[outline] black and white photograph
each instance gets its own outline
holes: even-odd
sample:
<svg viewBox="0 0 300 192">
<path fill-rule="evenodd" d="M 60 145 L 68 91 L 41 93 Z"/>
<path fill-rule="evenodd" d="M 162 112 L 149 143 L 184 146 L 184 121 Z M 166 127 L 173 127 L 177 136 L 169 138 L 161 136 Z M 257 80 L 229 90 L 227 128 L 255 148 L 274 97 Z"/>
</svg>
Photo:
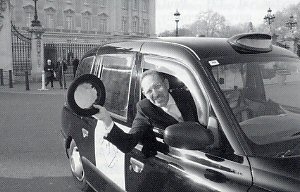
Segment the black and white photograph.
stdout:
<svg viewBox="0 0 300 192">
<path fill-rule="evenodd" d="M 300 192 L 300 0 L 73 0 L 0 0 L 0 192 L 235 192 Z"/>
</svg>

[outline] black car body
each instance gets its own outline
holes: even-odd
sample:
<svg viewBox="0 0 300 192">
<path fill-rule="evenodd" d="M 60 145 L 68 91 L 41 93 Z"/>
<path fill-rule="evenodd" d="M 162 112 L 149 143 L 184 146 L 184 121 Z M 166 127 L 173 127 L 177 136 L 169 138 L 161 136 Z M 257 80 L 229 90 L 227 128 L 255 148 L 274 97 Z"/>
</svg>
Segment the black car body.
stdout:
<svg viewBox="0 0 300 192">
<path fill-rule="evenodd" d="M 105 107 L 111 114 L 115 123 L 125 131 L 129 131 L 136 112 L 136 104 L 143 96 L 141 92 L 139 78 L 145 69 L 155 69 L 172 77 L 170 81 L 174 89 L 184 89 L 190 91 L 196 106 L 200 127 L 195 124 L 183 123 L 176 128 L 163 130 L 154 127 L 158 142 L 166 142 L 170 149 L 169 153 L 159 153 L 155 157 L 145 158 L 141 151 L 142 145 L 138 144 L 131 152 L 124 154 L 101 136 L 101 130 L 95 130 L 97 121 L 92 117 L 80 117 L 65 104 L 62 113 L 62 132 L 65 139 L 65 145 L 74 177 L 79 186 L 83 190 L 142 191 L 274 191 L 296 192 L 300 190 L 300 66 L 299 57 L 285 49 L 271 45 L 271 36 L 263 34 L 243 34 L 227 39 L 223 38 L 187 37 L 152 39 L 112 43 L 90 50 L 82 59 L 77 71 L 77 76 L 88 73 L 98 76 L 103 82 L 107 90 Z M 203 141 L 195 136 L 201 131 L 210 130 L 214 137 L 213 144 L 203 149 Z"/>
</svg>

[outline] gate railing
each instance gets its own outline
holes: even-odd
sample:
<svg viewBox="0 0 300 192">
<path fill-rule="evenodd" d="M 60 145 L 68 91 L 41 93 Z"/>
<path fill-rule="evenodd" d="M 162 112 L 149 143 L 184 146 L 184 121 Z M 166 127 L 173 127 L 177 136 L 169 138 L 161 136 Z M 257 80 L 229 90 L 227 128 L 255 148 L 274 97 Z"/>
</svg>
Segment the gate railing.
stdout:
<svg viewBox="0 0 300 192">
<path fill-rule="evenodd" d="M 72 63 L 76 56 L 79 59 L 89 50 L 94 47 L 98 45 L 94 44 L 90 44 L 70 43 L 58 43 L 60 42 L 55 43 L 51 42 L 52 43 L 44 42 L 44 62 L 46 62 L 49 58 L 56 66 L 56 62 L 57 62 L 59 58 L 64 59 L 66 60 L 68 68 L 67 69 L 66 73 L 71 75 L 72 73 L 73 75 L 73 68 Z"/>
<path fill-rule="evenodd" d="M 31 40 L 29 32 L 25 31 L 20 32 L 17 28 L 17 27 L 12 24 L 14 23 L 11 23 L 11 29 L 12 35 L 11 33 L 12 39 L 12 54 L 13 70 L 13 74 L 16 76 L 24 76 L 26 70 L 29 74 L 31 74 L 32 65 L 31 60 Z"/>
</svg>

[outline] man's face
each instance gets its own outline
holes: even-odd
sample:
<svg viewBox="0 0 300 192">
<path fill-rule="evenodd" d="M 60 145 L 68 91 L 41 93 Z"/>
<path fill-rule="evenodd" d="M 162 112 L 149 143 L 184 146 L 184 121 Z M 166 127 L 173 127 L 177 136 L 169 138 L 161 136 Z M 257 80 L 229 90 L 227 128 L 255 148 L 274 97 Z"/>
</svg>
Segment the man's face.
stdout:
<svg viewBox="0 0 300 192">
<path fill-rule="evenodd" d="M 169 99 L 169 95 L 168 90 L 169 88 L 169 84 L 167 79 L 163 80 L 157 75 L 148 75 L 144 77 L 141 83 L 143 93 L 148 100 L 150 100 L 150 102 L 159 107 L 165 107 L 167 104 Z"/>
</svg>

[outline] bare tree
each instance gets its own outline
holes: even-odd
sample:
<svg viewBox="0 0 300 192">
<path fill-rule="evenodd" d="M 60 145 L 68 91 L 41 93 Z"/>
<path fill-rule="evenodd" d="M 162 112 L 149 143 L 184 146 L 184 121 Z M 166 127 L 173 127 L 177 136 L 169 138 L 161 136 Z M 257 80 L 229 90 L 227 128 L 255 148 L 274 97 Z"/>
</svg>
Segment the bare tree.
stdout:
<svg viewBox="0 0 300 192">
<path fill-rule="evenodd" d="M 186 26 L 182 28 L 179 28 L 178 31 L 178 36 L 195 36 L 195 34 L 193 34 L 193 32 L 188 28 L 190 27 Z M 175 30 L 171 31 L 167 31 L 169 30 L 165 31 L 159 34 L 158 36 L 160 37 L 164 37 L 175 36 Z"/>
<path fill-rule="evenodd" d="M 220 37 L 222 33 L 226 28 L 225 21 L 225 17 L 215 12 L 209 11 L 205 12 L 203 12 L 199 13 L 197 20 L 192 24 L 191 23 L 190 29 L 191 27 L 192 32 L 198 36 L 216 37 Z"/>
</svg>

